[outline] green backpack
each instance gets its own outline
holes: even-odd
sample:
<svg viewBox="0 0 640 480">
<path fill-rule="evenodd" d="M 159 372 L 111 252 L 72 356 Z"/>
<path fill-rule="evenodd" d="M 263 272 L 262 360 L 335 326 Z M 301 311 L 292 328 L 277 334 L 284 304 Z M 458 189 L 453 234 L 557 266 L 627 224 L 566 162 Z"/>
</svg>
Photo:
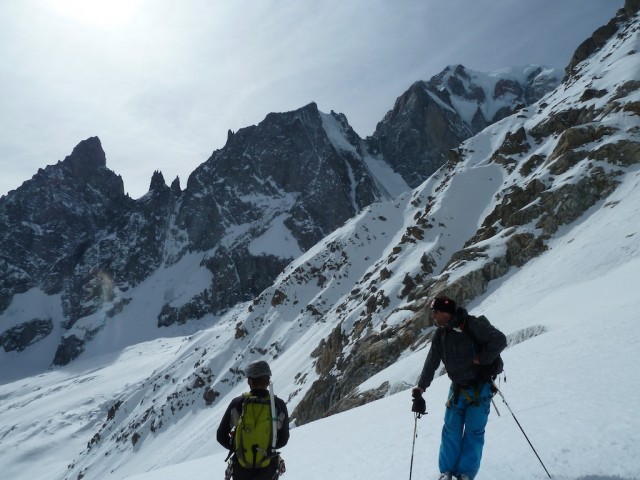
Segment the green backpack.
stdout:
<svg viewBox="0 0 640 480">
<path fill-rule="evenodd" d="M 263 468 L 269 466 L 271 458 L 273 427 L 271 412 L 270 398 L 253 396 L 249 393 L 245 393 L 242 405 L 242 412 L 237 425 L 235 435 L 235 451 L 238 462 L 243 468 Z"/>
</svg>

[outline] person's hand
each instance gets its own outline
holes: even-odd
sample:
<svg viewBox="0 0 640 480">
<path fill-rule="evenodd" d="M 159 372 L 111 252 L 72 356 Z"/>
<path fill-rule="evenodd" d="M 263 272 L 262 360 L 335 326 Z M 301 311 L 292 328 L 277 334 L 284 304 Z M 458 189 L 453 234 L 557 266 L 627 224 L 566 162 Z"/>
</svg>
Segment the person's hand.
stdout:
<svg viewBox="0 0 640 480">
<path fill-rule="evenodd" d="M 412 395 L 414 398 L 417 397 L 422 396 L 425 390 L 420 387 L 417 386 L 412 389 Z"/>
<path fill-rule="evenodd" d="M 418 416 L 426 414 L 426 402 L 422 396 L 421 391 L 424 391 L 418 387 L 413 390 L 412 411 L 413 412 L 419 415 Z M 420 392 L 420 393 L 415 393 L 416 391 Z"/>
</svg>

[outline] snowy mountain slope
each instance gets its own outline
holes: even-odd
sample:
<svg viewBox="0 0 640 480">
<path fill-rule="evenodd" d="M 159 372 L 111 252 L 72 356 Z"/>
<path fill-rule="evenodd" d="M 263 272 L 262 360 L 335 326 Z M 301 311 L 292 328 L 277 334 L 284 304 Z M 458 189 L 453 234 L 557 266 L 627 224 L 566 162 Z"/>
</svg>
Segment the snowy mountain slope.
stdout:
<svg viewBox="0 0 640 480">
<path fill-rule="evenodd" d="M 627 384 L 634 374 L 632 365 L 640 360 L 640 332 L 634 319 L 640 300 L 635 293 L 635 282 L 640 266 L 640 247 L 637 224 L 629 222 L 640 213 L 640 176 L 637 170 L 629 174 L 611 200 L 617 202 L 616 207 L 593 208 L 578 225 L 567 229 L 551 242 L 549 251 L 516 271 L 472 305 L 472 312 L 485 313 L 508 334 L 524 325 L 543 325 L 545 332 L 529 340 L 510 346 L 504 353 L 507 381 L 500 384 L 506 399 L 554 479 L 581 480 L 633 480 L 640 478 L 640 461 L 635 452 L 635 437 L 639 424 L 633 403 L 619 400 L 635 390 Z M 288 470 L 285 477 L 379 479 L 408 477 L 413 427 L 410 393 L 406 390 L 381 400 L 293 429 L 290 443 L 283 451 Z M 487 444 L 478 480 L 542 479 L 547 477 L 503 402 L 497 396 L 495 401 L 500 417 L 493 410 L 487 428 Z M 413 476 L 432 480 L 437 478 L 437 450 L 449 381 L 443 376 L 436 379 L 426 395 L 429 414 L 418 421 Z M 223 474 L 225 453 L 214 443 L 215 454 L 127 478 L 134 480 L 165 480 L 181 475 L 197 480 Z M 377 376 L 379 380 L 413 382 L 419 373 L 427 351 L 423 347 Z"/>
<path fill-rule="evenodd" d="M 546 333 L 511 347 L 505 352 L 507 382 L 501 384 L 506 399 L 555 479 L 630 480 L 640 478 L 640 464 L 635 451 L 635 433 L 639 427 L 633 403 L 619 400 L 630 392 L 627 387 L 640 351 L 634 312 L 640 307 L 634 281 L 640 268 L 640 236 L 633 220 L 640 212 L 640 174 L 636 171 L 628 173 L 620 188 L 610 199 L 616 206 L 593 208 L 579 223 L 554 239 L 548 252 L 524 266 L 472 304 L 472 311 L 485 313 L 508 334 L 524 325 L 543 325 Z M 8 392 L 15 401 L 2 410 L 3 424 L 21 430 L 24 423 L 33 423 L 33 432 L 20 440 L 32 447 L 22 456 L 14 455 L 15 448 L 3 448 L 0 458 L 9 478 L 62 478 L 48 473 L 62 469 L 79 445 L 89 441 L 89 429 L 77 429 L 74 419 L 90 410 L 93 401 L 110 389 L 133 388 L 151 369 L 173 364 L 177 350 L 195 352 L 187 338 L 172 344 L 167 341 L 139 345 L 122 354 L 119 361 L 92 362 L 92 370 L 81 363 L 0 388 L 4 399 Z M 368 405 L 293 429 L 290 444 L 283 450 L 291 479 L 304 474 L 310 478 L 363 478 L 380 479 L 407 475 L 413 426 L 409 393 L 404 391 Z M 141 450 L 128 456 L 127 462 L 112 476 L 98 474 L 118 466 L 118 455 L 103 456 L 84 478 L 122 478 L 163 480 L 180 476 L 197 480 L 224 475 L 224 453 L 212 437 L 222 412 L 221 407 L 188 412 L 167 434 L 146 439 Z M 486 453 L 478 480 L 514 478 L 526 480 L 547 478 L 503 403 L 496 399 L 500 417 L 493 413 L 488 424 Z M 435 479 L 438 442 L 448 381 L 440 376 L 426 394 L 429 414 L 419 421 L 413 472 L 416 478 Z M 377 376 L 377 380 L 413 382 L 418 374 L 427 351 L 423 347 Z M 279 374 L 275 378 L 277 392 L 288 388 L 292 379 Z M 274 368 L 283 369 L 288 357 L 273 360 Z M 100 410 L 102 423 L 108 416 L 109 405 L 105 403 Z M 4 423 L 9 406 L 14 421 Z M 45 426 L 34 423 L 34 417 L 48 420 Z M 10 435 L 5 427 L 1 436 L 6 440 Z M 151 472 L 130 476 L 125 472 Z M 30 409 L 19 405 L 30 400 Z"/>
<path fill-rule="evenodd" d="M 0 461 L 4 471 L 29 478 L 118 478 L 201 457 L 217 449 L 209 468 L 223 470 L 220 450 L 211 435 L 230 397 L 245 389 L 242 368 L 254 358 L 268 357 L 276 374 L 276 389 L 295 412 L 299 424 L 388 394 L 382 401 L 294 429 L 292 444 L 286 450 L 292 472 L 311 470 L 340 477 L 389 478 L 410 448 L 411 424 L 407 391 L 391 395 L 414 382 L 428 346 L 429 321 L 423 306 L 435 291 L 450 291 L 475 311 L 485 314 L 509 335 L 510 347 L 505 353 L 509 377 L 508 399 L 553 466 L 552 471 L 568 479 L 591 475 L 635 477 L 639 471 L 636 457 L 618 454 L 633 447 L 632 438 L 638 426 L 627 404 L 620 405 L 620 385 L 632 377 L 638 342 L 633 313 L 637 309 L 633 278 L 638 268 L 638 134 L 638 16 L 576 70 L 560 88 L 536 105 L 489 128 L 464 144 L 439 172 L 414 191 L 391 202 L 372 205 L 289 266 L 260 296 L 220 317 L 206 316 L 207 329 L 188 336 L 141 344 L 103 358 L 100 366 L 90 360 L 1 386 Z M 501 449 L 488 454 L 481 475 L 491 478 L 545 478 L 504 411 L 490 426 L 500 433 Z M 429 393 L 431 432 L 418 447 L 435 456 L 446 378 L 440 378 Z M 378 439 L 373 462 L 359 462 L 355 452 L 345 456 L 343 442 L 336 442 L 335 424 L 343 426 L 340 437 L 359 447 L 363 436 Z M 162 290 L 161 272 L 130 308 L 143 316 L 147 293 Z M 168 353 L 147 364 L 159 342 Z M 327 447 L 320 452 L 309 443 L 325 435 Z M 416 465 L 426 477 L 434 472 L 433 462 Z M 598 372 L 598 396 L 592 394 L 591 372 Z M 616 326 L 603 334 L 602 327 L 610 315 Z M 138 324 L 129 324 L 128 335 L 136 336 Z M 566 401 L 575 392 L 581 403 Z M 341 461 L 327 462 L 330 453 Z M 531 460 L 523 473 L 521 463 Z M 174 281 L 174 288 L 189 288 Z"/>
<path fill-rule="evenodd" d="M 536 67 L 514 68 L 488 74 L 470 71 L 461 66 L 410 88 L 378 128 L 374 139 L 361 140 L 341 113 L 320 113 L 315 102 L 291 112 L 269 114 L 260 124 L 229 133 L 227 144 L 196 169 L 182 191 L 178 177 L 168 187 L 161 172 L 153 172 L 148 193 L 135 201 L 124 194 L 122 180 L 106 167 L 106 155 L 97 136 L 82 141 L 65 160 L 38 173 L 32 180 L 0 199 L 0 318 L 0 347 L 25 361 L 37 355 L 34 365 L 66 365 L 86 351 L 103 350 L 105 330 L 114 317 L 138 317 L 131 305 L 152 278 L 180 275 L 174 264 L 190 262 L 184 257 L 201 253 L 199 271 L 209 270 L 208 280 L 190 291 L 190 297 L 175 297 L 171 280 L 164 297 L 153 295 L 160 304 L 149 306 L 159 328 L 144 339 L 155 339 L 161 329 L 218 314 L 256 296 L 270 285 L 287 264 L 364 207 L 375 201 L 391 199 L 420 183 L 445 161 L 449 150 L 490 122 L 530 102 L 559 82 L 558 73 Z M 32 296 L 48 294 L 47 303 L 60 306 L 38 317 L 15 316 L 22 295 Z M 480 123 L 466 124 L 463 117 L 470 101 L 478 108 Z M 424 102 L 410 100 L 417 87 Z M 402 151 L 402 168 L 392 159 Z M 423 118 L 423 107 L 429 109 L 428 119 Z M 493 111 L 490 121 L 482 115 Z"/>
<path fill-rule="evenodd" d="M 358 383 L 395 361 L 412 343 L 419 330 L 428 326 L 424 313 L 424 303 L 435 294 L 444 290 L 465 303 L 484 293 L 492 281 L 549 249 L 548 243 L 561 226 L 572 223 L 598 202 L 602 201 L 616 189 L 624 172 L 635 167 L 640 160 L 638 105 L 638 24 L 634 22 L 628 24 L 583 66 L 581 76 L 575 75 L 536 105 L 491 126 L 461 146 L 450 162 L 413 194 L 410 211 L 404 213 L 406 221 L 396 238 L 376 241 L 386 249 L 381 259 L 355 285 L 347 301 L 325 302 L 333 307 L 325 316 L 341 322 L 340 329 L 331 339 L 340 346 L 336 348 L 328 339 L 316 362 L 318 381 L 309 391 L 294 413 L 299 420 L 308 421 L 325 412 L 352 406 L 359 400 L 348 397 Z M 368 393 L 375 396 L 393 389 L 393 385 L 379 386 L 380 390 Z M 400 285 L 407 286 L 406 300 Z M 399 323 L 390 327 L 387 318 Z M 425 272 L 434 278 L 425 282 Z M 340 396 L 345 398 L 345 405 L 339 405 Z M 425 258 L 421 265 L 415 260 Z"/>
</svg>

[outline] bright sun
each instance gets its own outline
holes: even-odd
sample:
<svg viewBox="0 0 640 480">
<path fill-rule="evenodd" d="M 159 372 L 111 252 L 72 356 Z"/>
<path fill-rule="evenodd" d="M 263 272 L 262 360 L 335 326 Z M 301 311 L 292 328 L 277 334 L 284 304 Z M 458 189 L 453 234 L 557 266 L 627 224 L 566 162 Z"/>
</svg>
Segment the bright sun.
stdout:
<svg viewBox="0 0 640 480">
<path fill-rule="evenodd" d="M 49 2 L 55 9 L 81 23 L 90 25 L 107 27 L 116 26 L 126 23 L 133 15 L 139 6 L 140 0 L 49 0 Z"/>
</svg>

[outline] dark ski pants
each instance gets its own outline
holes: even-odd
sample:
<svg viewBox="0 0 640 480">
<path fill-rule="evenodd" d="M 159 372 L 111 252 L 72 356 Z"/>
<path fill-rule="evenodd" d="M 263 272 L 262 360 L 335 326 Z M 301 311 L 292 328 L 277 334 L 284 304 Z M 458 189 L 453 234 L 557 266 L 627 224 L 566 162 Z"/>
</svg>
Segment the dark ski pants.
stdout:
<svg viewBox="0 0 640 480">
<path fill-rule="evenodd" d="M 279 477 L 277 460 L 273 460 L 268 467 L 263 468 L 249 469 L 241 467 L 235 460 L 233 463 L 233 480 L 277 480 Z"/>
<path fill-rule="evenodd" d="M 444 424 L 442 431 L 441 444 L 439 455 L 439 467 L 441 472 L 449 472 L 457 476 L 466 474 L 473 480 L 479 470 L 484 442 L 485 427 L 487 423 L 492 395 L 489 383 L 484 385 L 480 388 L 477 398 L 474 388 L 465 389 L 458 394 L 457 402 L 453 400 L 453 388 L 449 391 L 450 405 L 445 411 Z"/>
</svg>

